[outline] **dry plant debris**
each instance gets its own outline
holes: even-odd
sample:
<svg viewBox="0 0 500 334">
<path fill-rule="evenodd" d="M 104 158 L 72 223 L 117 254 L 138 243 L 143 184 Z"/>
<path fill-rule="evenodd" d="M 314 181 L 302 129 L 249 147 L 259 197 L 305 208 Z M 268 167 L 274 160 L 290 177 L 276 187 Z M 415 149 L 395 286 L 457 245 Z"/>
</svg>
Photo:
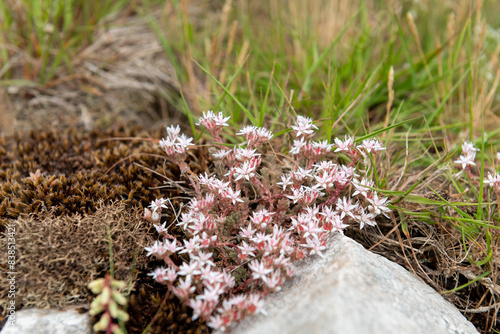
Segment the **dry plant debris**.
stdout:
<svg viewBox="0 0 500 334">
<path fill-rule="evenodd" d="M 172 67 L 169 62 L 160 43 L 141 16 L 126 16 L 118 19 L 109 26 L 105 24 L 96 31 L 92 44 L 80 51 L 72 60 L 72 72 L 62 68 L 58 70 L 56 77 L 44 85 L 40 85 L 34 82 L 27 84 L 21 82 L 11 85 L 6 89 L 0 88 L 0 96 L 5 97 L 5 101 L 0 102 L 0 120 L 6 120 L 0 127 L 0 132 L 10 134 L 13 129 L 26 132 L 33 129 L 58 127 L 64 128 L 82 125 L 88 130 L 101 126 L 108 126 L 119 121 L 126 120 L 129 126 L 138 124 L 147 127 L 152 126 L 163 118 L 181 119 L 180 114 L 166 101 L 177 96 L 180 89 Z M 6 70 L 12 71 L 14 77 L 22 77 L 27 62 L 34 61 L 21 49 L 16 49 L 16 53 L 11 56 Z"/>
<path fill-rule="evenodd" d="M 131 293 L 128 311 L 131 319 L 127 324 L 129 333 L 141 332 L 151 323 L 150 333 L 207 332 L 206 326 L 199 321 L 195 322 L 191 321 L 192 314 L 186 307 L 180 304 L 174 296 L 151 286 L 150 278 L 146 274 L 154 268 L 142 249 L 154 240 L 153 226 L 142 219 L 141 208 L 127 209 L 125 201 L 106 204 L 100 203 L 97 210 L 94 214 L 57 217 L 50 212 L 43 215 L 19 218 L 14 223 L 16 227 L 16 243 L 19 256 L 16 263 L 18 269 L 17 294 L 16 304 L 25 307 L 60 308 L 70 305 L 82 306 L 82 311 L 86 311 L 93 296 L 87 286 L 90 281 L 104 276 L 110 270 L 109 243 L 111 242 L 113 253 L 115 276 L 129 284 L 125 291 Z M 3 280 L 0 284 L 0 306 L 2 310 L 1 322 L 5 321 L 5 307 L 9 301 L 7 294 L 9 281 Z M 7 269 L 6 256 L 0 262 L 1 271 Z M 1 244 L 5 242 L 3 234 Z"/>
<path fill-rule="evenodd" d="M 72 128 L 62 131 L 32 131 L 27 134 L 17 134 L 0 138 L 0 220 L 2 228 L 10 221 L 16 225 L 17 246 L 20 257 L 16 266 L 19 270 L 18 305 L 25 307 L 60 307 L 90 303 L 91 295 L 86 285 L 92 280 L 103 276 L 109 268 L 109 251 L 106 227 L 110 227 L 110 234 L 115 254 L 115 269 L 117 278 L 130 281 L 132 289 L 128 311 L 132 318 L 127 324 L 132 332 L 141 332 L 151 323 L 150 332 L 202 332 L 205 327 L 201 322 L 193 322 L 187 309 L 166 293 L 152 287 L 147 273 L 153 270 L 153 264 L 144 262 L 144 247 L 154 240 L 153 227 L 142 219 L 142 209 L 156 196 L 167 194 L 178 211 L 183 196 L 190 196 L 183 187 L 178 167 L 162 158 L 156 156 L 159 150 L 146 139 L 162 137 L 159 130 L 144 131 L 138 126 L 115 126 L 105 130 L 95 129 L 89 132 L 82 128 Z M 209 161 L 205 158 L 206 150 L 201 146 L 188 158 L 191 167 L 199 173 Z M 2 294 L 0 305 L 5 306 L 8 297 Z M 1 263 L 1 270 L 6 271 L 7 263 Z M 139 139 L 119 140 L 123 137 Z"/>
<path fill-rule="evenodd" d="M 430 222 L 416 216 L 406 215 L 391 215 L 390 219 L 378 219 L 376 229 L 365 230 L 353 229 L 347 231 L 346 235 L 358 241 L 368 249 L 387 258 L 419 276 L 426 283 L 442 294 L 443 298 L 451 302 L 482 332 L 490 333 L 487 328 L 494 325 L 500 305 L 497 301 L 500 295 L 500 282 L 497 275 L 499 247 L 496 241 L 490 244 L 492 255 L 489 268 L 485 269 L 475 264 L 487 256 L 488 245 L 483 235 L 474 240 L 464 239 L 460 226 L 442 218 L 444 215 L 454 216 L 458 215 L 451 207 L 408 201 L 398 204 L 403 210 L 432 217 Z M 457 192 L 450 180 L 444 176 L 444 170 L 433 167 L 427 175 L 417 170 L 410 171 L 405 179 L 406 183 L 403 191 L 422 179 L 422 183 L 413 190 L 412 194 L 431 201 L 439 201 L 443 199 L 452 202 L 470 203 L 472 205 L 461 207 L 470 214 L 474 214 L 477 209 L 470 198 L 463 194 Z M 491 228 L 490 232 L 498 241 L 498 231 Z M 450 291 L 475 280 L 475 282 L 456 291 Z M 491 270 L 491 275 L 480 277 L 487 269 Z M 437 189 L 437 194 L 428 189 Z"/>
<path fill-rule="evenodd" d="M 110 267 L 109 252 L 109 242 L 112 243 L 116 277 L 122 279 L 135 281 L 140 270 L 146 266 L 146 259 L 140 247 L 154 240 L 149 232 L 149 226 L 141 218 L 137 210 L 125 210 L 125 202 L 117 202 L 106 205 L 100 204 L 95 214 L 83 216 L 79 215 L 58 217 L 50 213 L 44 215 L 18 218 L 15 222 L 17 254 L 16 267 L 18 272 L 16 285 L 17 291 L 17 304 L 26 307 L 59 308 L 69 304 L 89 302 L 89 291 L 86 286 L 90 281 L 103 275 Z M 9 302 L 5 293 L 8 289 L 8 282 L 2 279 L 0 304 L 3 308 Z M 1 269 L 7 268 L 6 260 L 2 258 Z"/>
</svg>

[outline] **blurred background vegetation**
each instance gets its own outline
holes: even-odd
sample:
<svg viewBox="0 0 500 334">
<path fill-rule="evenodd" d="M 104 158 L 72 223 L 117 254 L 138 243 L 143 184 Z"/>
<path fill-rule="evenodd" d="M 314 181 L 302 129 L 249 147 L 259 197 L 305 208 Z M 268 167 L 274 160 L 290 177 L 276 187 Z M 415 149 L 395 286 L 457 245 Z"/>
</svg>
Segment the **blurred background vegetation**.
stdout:
<svg viewBox="0 0 500 334">
<path fill-rule="evenodd" d="M 498 165 L 495 155 L 499 148 L 500 115 L 498 85 L 500 78 L 500 34 L 499 1 L 441 0 L 370 0 L 306 1 L 114 0 L 5 0 L 0 2 L 0 132 L 8 134 L 12 131 L 83 124 L 88 129 L 123 120 L 147 126 L 180 122 L 197 137 L 203 136 L 194 124 L 204 110 L 225 111 L 235 128 L 250 123 L 271 128 L 286 152 L 287 131 L 297 114 L 313 117 L 321 131 L 319 136 L 328 140 L 348 134 L 361 138 L 377 136 L 388 146 L 386 157 L 374 175 L 378 189 L 392 198 L 395 213 L 386 226 L 380 221 L 376 238 L 360 231 L 358 237 L 369 248 L 404 264 L 440 292 L 451 291 L 446 296 L 485 332 L 495 330 L 500 290 L 497 268 L 499 259 L 499 226 L 498 199 L 488 192 L 482 181 L 488 171 L 493 172 Z M 479 185 L 464 175 L 457 176 L 460 167 L 452 163 L 458 157 L 463 140 L 473 141 L 480 150 L 478 168 L 474 169 Z M 425 248 L 430 239 L 435 241 L 435 249 Z M 398 247 L 386 242 L 392 238 Z M 228 142 L 237 140 L 227 135 Z"/>
</svg>

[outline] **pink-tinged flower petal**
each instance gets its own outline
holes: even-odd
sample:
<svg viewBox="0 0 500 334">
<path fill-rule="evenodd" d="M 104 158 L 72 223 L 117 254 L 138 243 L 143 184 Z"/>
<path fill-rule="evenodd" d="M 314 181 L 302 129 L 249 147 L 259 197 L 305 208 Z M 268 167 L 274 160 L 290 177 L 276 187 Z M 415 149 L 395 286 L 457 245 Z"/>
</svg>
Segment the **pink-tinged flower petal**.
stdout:
<svg viewBox="0 0 500 334">
<path fill-rule="evenodd" d="M 260 261 L 256 260 L 250 262 L 249 267 L 252 271 L 252 277 L 255 279 L 263 278 L 267 275 L 273 271 L 273 269 L 266 267 L 264 263 Z"/>
<path fill-rule="evenodd" d="M 297 138 L 302 137 L 307 138 L 311 137 L 314 133 L 314 129 L 318 129 L 313 123 L 312 119 L 308 118 L 309 117 L 298 116 L 296 122 L 296 123 L 292 128 L 294 131 Z"/>
</svg>

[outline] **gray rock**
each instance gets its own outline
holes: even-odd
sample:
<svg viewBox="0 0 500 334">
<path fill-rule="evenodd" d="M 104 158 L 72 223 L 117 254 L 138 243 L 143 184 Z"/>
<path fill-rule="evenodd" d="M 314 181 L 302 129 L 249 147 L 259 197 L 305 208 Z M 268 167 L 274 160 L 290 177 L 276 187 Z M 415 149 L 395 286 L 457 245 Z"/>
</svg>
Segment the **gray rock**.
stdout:
<svg viewBox="0 0 500 334">
<path fill-rule="evenodd" d="M 6 323 L 0 334 L 88 334 L 92 333 L 92 328 L 89 316 L 87 313 L 81 314 L 74 310 L 59 311 L 53 310 L 29 309 L 23 309 L 15 312 L 15 326 L 9 325 L 9 321 Z"/>
<path fill-rule="evenodd" d="M 284 284 L 281 291 L 270 295 L 266 298 L 264 308 L 268 316 L 260 315 L 247 318 L 233 329 L 232 333 L 246 334 L 281 333 L 292 333 L 379 334 L 397 333 L 401 334 L 478 333 L 474 326 L 452 305 L 436 292 L 402 267 L 380 256 L 369 252 L 348 237 L 337 235 L 329 241 L 328 249 L 324 253 L 324 259 L 316 255 L 298 262 L 294 277 Z"/>
</svg>

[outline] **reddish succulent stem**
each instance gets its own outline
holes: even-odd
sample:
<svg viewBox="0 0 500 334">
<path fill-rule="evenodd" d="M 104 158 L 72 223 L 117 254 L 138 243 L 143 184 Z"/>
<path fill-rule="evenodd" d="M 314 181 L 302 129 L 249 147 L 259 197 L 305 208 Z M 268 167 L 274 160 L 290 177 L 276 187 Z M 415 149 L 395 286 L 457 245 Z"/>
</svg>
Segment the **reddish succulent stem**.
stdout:
<svg viewBox="0 0 500 334">
<path fill-rule="evenodd" d="M 471 168 L 468 164 L 465 169 L 466 172 L 468 176 L 473 182 L 476 186 L 480 187 L 480 183 L 476 180 L 475 176 L 472 173 Z"/>
<path fill-rule="evenodd" d="M 107 314 L 109 316 L 110 320 L 107 325 L 106 332 L 106 334 L 111 334 L 112 332 L 112 327 L 113 323 L 108 303 L 107 302 L 104 306 L 104 311 L 105 311 L 103 316 Z M 109 274 L 106 274 L 104 282 L 104 286 L 102 290 L 107 289 L 111 291 L 111 279 Z M 111 295 L 110 293 L 110 298 L 112 298 Z"/>
<path fill-rule="evenodd" d="M 254 281 L 253 277 L 248 278 L 241 286 L 240 286 L 234 290 L 234 294 L 235 293 L 241 290 L 246 286 Z"/>
<path fill-rule="evenodd" d="M 198 197 L 201 197 L 201 190 L 198 184 L 197 184 L 192 176 L 194 174 L 191 170 L 188 165 L 184 163 L 185 164 L 187 168 L 185 172 L 185 173 L 196 193 Z"/>
<path fill-rule="evenodd" d="M 223 242 L 225 243 L 217 243 L 216 247 L 221 246 L 230 246 L 236 248 L 238 247 L 235 244 L 227 242 Z"/>
<path fill-rule="evenodd" d="M 272 210 L 273 206 L 272 197 L 268 189 L 265 188 L 261 182 L 257 177 L 255 177 L 252 179 L 255 184 L 265 193 L 267 198 L 268 198 L 270 206 L 270 210 Z"/>
<path fill-rule="evenodd" d="M 170 256 L 166 256 L 168 257 L 164 257 L 164 259 L 165 263 L 172 267 L 176 270 L 179 270 L 179 268 L 172 260 L 171 258 L 170 260 Z"/>
</svg>

